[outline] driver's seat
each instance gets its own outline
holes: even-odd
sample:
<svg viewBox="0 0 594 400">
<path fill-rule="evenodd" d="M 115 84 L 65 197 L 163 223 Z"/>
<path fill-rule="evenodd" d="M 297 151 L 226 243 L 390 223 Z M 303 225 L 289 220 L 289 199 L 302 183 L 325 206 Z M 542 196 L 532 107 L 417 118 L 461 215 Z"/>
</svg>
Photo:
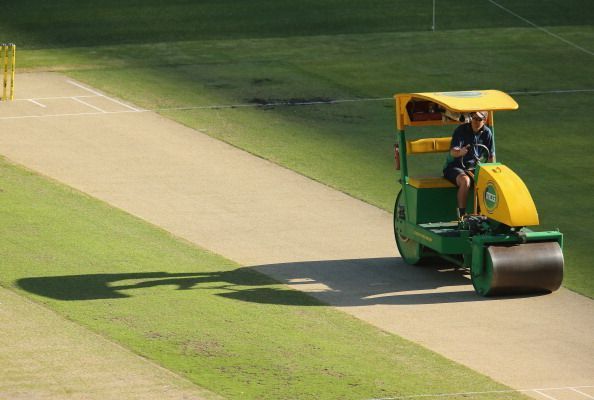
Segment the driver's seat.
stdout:
<svg viewBox="0 0 594 400">
<path fill-rule="evenodd" d="M 426 138 L 414 140 L 408 140 L 406 143 L 406 148 L 407 154 L 416 154 L 431 153 L 450 152 L 451 137 L 440 137 L 438 138 Z M 408 184 L 414 187 L 423 189 L 428 188 L 448 188 L 456 186 L 442 176 L 432 176 L 424 177 L 408 177 Z"/>
</svg>

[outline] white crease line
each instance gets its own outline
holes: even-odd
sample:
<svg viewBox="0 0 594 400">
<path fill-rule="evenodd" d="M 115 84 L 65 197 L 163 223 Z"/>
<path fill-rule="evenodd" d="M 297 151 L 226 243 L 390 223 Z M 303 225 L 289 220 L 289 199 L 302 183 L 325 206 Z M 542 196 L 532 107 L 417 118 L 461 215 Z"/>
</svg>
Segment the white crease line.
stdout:
<svg viewBox="0 0 594 400">
<path fill-rule="evenodd" d="M 47 106 L 39 102 L 34 99 L 27 99 L 27 101 L 28 101 L 39 106 L 43 108 L 47 108 Z"/>
<path fill-rule="evenodd" d="M 125 107 L 133 111 L 139 112 L 142 111 L 146 111 L 144 110 L 138 109 L 115 99 L 107 96 L 102 96 L 109 100 Z"/>
<path fill-rule="evenodd" d="M 0 120 L 24 119 L 32 118 L 33 119 L 51 117 L 77 116 L 103 115 L 110 114 L 115 114 L 134 113 L 134 111 L 123 111 L 113 112 L 103 111 L 101 112 L 92 112 L 70 113 L 57 114 L 35 115 L 16 116 L 0 117 Z M 137 111 L 140 112 L 145 112 L 143 111 Z"/>
<path fill-rule="evenodd" d="M 548 398 L 550 400 L 558 400 L 558 399 L 552 396 L 546 394 L 540 391 L 544 389 L 534 389 L 533 391 L 538 394 L 543 396 L 544 397 Z"/>
<path fill-rule="evenodd" d="M 89 92 L 101 97 L 103 97 L 111 101 L 130 109 L 134 111 L 143 111 L 136 108 L 119 101 L 113 98 L 107 96 L 101 93 L 91 89 L 76 82 L 71 80 L 67 80 L 66 82 L 85 90 L 89 91 Z"/>
<path fill-rule="evenodd" d="M 594 399 L 594 396 L 592 396 L 586 393 L 581 391 L 576 388 L 571 388 L 569 389 L 580 394 L 591 399 Z"/>
<path fill-rule="evenodd" d="M 518 390 L 501 390 L 499 391 L 472 392 L 440 393 L 442 394 L 425 394 L 404 396 L 392 397 L 377 398 L 367 399 L 370 400 L 400 400 L 422 398 L 434 398 L 441 397 L 462 396 L 475 395 L 490 394 L 494 394 L 511 393 L 518 392 Z"/>
<path fill-rule="evenodd" d="M 67 80 L 66 82 L 80 88 L 85 90 L 98 96 L 104 96 L 103 94 L 97 91 L 91 89 L 76 82 L 71 80 Z"/>
<path fill-rule="evenodd" d="M 106 113 L 106 111 L 102 109 L 84 101 L 76 97 L 72 97 L 72 99 L 82 104 L 92 108 L 103 113 Z"/>
<path fill-rule="evenodd" d="M 487 0 L 491 3 L 523 21 L 555 38 L 564 42 L 590 55 L 594 56 L 594 52 L 593 52 L 578 45 L 544 28 L 539 26 L 525 18 L 519 15 L 499 4 L 493 0 Z"/>
<path fill-rule="evenodd" d="M 72 99 L 73 96 L 53 96 L 51 97 L 45 97 L 25 98 L 17 98 L 13 100 L 16 101 L 30 101 L 31 99 L 38 100 L 53 100 L 68 99 Z M 78 95 L 74 97 L 83 98 L 101 97 L 102 96 L 94 95 Z"/>
<path fill-rule="evenodd" d="M 594 388 L 594 384 L 589 386 L 565 387 L 544 388 L 536 389 L 515 389 L 492 391 L 460 392 L 452 393 L 430 394 L 424 394 L 403 396 L 391 397 L 377 398 L 367 399 L 370 400 L 402 400 L 424 398 L 435 398 L 444 397 L 461 396 L 476 395 L 493 394 L 534 392 L 538 393 L 553 400 L 558 400 L 539 391 L 562 390 L 576 390 L 582 388 Z"/>
</svg>

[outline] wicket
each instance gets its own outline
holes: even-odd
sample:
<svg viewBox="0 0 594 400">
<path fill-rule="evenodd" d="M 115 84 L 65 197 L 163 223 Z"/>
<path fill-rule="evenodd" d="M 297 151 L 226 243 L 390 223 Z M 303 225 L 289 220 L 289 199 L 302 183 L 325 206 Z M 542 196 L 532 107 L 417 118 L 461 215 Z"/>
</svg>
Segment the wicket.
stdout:
<svg viewBox="0 0 594 400">
<path fill-rule="evenodd" d="M 15 71 L 16 55 L 16 45 L 11 43 L 0 44 L 0 61 L 3 68 L 3 80 L 2 95 L 0 98 L 2 101 L 14 99 Z M 9 71 L 10 73 L 10 79 L 9 76 Z"/>
</svg>

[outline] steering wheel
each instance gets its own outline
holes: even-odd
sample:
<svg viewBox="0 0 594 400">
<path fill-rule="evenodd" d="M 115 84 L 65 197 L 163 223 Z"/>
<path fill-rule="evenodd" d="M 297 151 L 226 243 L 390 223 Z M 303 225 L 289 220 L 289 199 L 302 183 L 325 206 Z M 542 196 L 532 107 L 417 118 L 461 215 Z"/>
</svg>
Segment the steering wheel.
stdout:
<svg viewBox="0 0 594 400">
<path fill-rule="evenodd" d="M 489 160 L 490 156 L 491 156 L 490 151 L 485 145 L 481 144 L 474 144 L 475 150 L 478 146 L 479 150 L 474 152 L 479 155 L 478 156 L 474 156 L 475 159 L 477 164 L 480 164 L 485 163 Z M 461 157 L 461 162 L 463 169 L 467 169 L 466 168 L 463 161 L 464 157 Z"/>
</svg>

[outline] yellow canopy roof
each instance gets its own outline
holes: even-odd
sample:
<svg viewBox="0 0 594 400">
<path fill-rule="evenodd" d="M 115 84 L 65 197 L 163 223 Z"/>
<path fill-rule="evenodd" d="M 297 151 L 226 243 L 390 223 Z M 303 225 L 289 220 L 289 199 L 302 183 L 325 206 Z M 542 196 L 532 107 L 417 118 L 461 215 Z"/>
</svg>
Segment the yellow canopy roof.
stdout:
<svg viewBox="0 0 594 400">
<path fill-rule="evenodd" d="M 462 113 L 483 110 L 489 111 L 504 110 L 515 110 L 519 107 L 515 100 L 505 93 L 497 90 L 475 90 L 473 91 L 435 92 L 420 93 L 398 94 L 394 96 L 403 107 L 412 99 L 428 100 L 439 104 L 449 110 Z"/>
</svg>

